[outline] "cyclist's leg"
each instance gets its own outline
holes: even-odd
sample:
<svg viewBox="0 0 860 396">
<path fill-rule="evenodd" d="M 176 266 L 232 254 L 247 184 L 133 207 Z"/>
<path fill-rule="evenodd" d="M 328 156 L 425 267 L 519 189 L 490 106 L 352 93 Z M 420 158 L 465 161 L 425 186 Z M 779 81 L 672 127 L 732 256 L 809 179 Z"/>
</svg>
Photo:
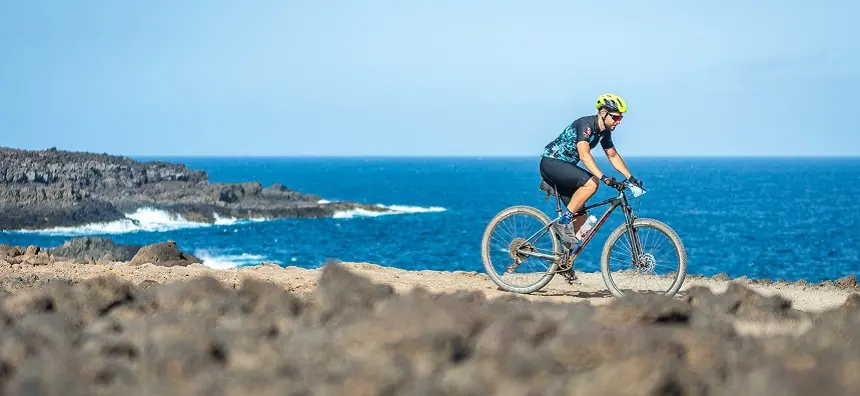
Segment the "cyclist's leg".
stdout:
<svg viewBox="0 0 860 396">
<path fill-rule="evenodd" d="M 585 180 L 582 184 L 575 192 L 572 196 L 569 203 L 567 204 L 567 208 L 574 213 L 582 208 L 585 204 L 596 192 L 599 185 L 596 177 L 586 170 L 575 166 L 575 168 L 579 170 L 579 180 Z M 572 221 L 574 225 L 574 229 L 578 231 L 586 220 L 587 217 L 584 212 L 583 214 L 574 217 Z"/>
<path fill-rule="evenodd" d="M 555 186 L 561 197 L 562 201 L 571 212 L 575 212 L 581 208 L 584 204 L 596 191 L 597 185 L 592 174 L 586 170 L 566 161 L 543 157 L 540 164 L 541 175 L 549 182 Z M 574 229 L 578 230 L 585 221 L 586 216 L 574 217 Z"/>
<path fill-rule="evenodd" d="M 554 186 L 559 195 L 564 206 L 567 207 L 575 191 L 578 187 L 574 180 L 570 179 L 568 171 L 573 164 L 559 160 L 545 157 L 541 157 L 539 169 L 542 178 Z"/>
</svg>

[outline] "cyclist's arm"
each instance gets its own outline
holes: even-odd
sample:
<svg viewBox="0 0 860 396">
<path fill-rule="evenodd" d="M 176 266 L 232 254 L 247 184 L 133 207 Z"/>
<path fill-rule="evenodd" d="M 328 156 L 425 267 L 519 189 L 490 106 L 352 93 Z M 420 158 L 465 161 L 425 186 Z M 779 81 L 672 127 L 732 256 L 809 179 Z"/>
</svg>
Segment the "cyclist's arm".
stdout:
<svg viewBox="0 0 860 396">
<path fill-rule="evenodd" d="M 631 177 L 631 173 L 620 155 L 615 148 L 612 138 L 612 132 L 609 130 L 601 140 L 601 144 L 609 160 L 613 167 L 629 179 Z"/>
<path fill-rule="evenodd" d="M 603 172 L 598 167 L 590 151 L 591 149 L 588 139 L 592 132 L 589 126 L 585 125 L 580 125 L 575 132 L 576 136 L 575 137 L 576 147 L 581 161 L 590 172 L 599 179 L 603 177 Z"/>
<path fill-rule="evenodd" d="M 616 148 L 612 147 L 605 150 L 607 157 L 615 169 L 622 173 L 625 177 L 629 179 L 631 177 L 631 173 L 627 167 L 621 156 L 617 153 Z"/>
<path fill-rule="evenodd" d="M 588 141 L 578 141 L 576 146 L 578 150 L 580 157 L 583 164 L 591 173 L 599 179 L 602 178 L 603 174 L 598 167 L 593 157 L 590 152 L 590 147 Z"/>
</svg>

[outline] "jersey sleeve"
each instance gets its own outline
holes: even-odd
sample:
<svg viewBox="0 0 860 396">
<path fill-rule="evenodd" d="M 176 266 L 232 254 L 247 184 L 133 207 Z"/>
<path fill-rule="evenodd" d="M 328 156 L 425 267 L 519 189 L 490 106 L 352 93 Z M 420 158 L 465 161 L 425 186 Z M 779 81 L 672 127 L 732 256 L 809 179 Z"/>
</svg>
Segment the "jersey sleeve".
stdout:
<svg viewBox="0 0 860 396">
<path fill-rule="evenodd" d="M 575 137 L 574 144 L 578 144 L 578 143 L 583 141 L 588 142 L 591 134 L 595 132 L 591 130 L 590 126 L 585 123 L 580 124 L 575 126 Z"/>
<path fill-rule="evenodd" d="M 601 141 L 602 149 L 607 150 L 614 147 L 614 144 L 612 140 L 612 133 L 611 131 L 607 131 L 602 138 Z"/>
</svg>

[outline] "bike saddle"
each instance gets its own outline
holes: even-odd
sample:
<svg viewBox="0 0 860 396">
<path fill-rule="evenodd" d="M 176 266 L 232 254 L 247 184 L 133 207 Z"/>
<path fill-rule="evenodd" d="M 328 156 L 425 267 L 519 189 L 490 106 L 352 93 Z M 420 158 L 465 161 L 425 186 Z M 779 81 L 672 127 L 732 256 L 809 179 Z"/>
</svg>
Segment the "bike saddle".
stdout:
<svg viewBox="0 0 860 396">
<path fill-rule="evenodd" d="M 540 189 L 548 194 L 552 195 L 556 195 L 557 194 L 555 189 L 548 183 L 544 180 L 542 180 L 540 185 Z"/>
</svg>

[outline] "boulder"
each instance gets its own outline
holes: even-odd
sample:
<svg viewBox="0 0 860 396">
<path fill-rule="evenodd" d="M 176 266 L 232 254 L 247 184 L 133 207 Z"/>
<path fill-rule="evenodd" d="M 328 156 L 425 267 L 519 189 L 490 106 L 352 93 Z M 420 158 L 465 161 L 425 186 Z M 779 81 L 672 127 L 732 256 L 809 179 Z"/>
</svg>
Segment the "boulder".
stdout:
<svg viewBox="0 0 860 396">
<path fill-rule="evenodd" d="M 140 248 L 130 261 L 131 264 L 136 265 L 144 264 L 148 263 L 156 265 L 169 267 L 174 266 L 186 266 L 193 263 L 202 263 L 202 260 L 188 253 L 181 252 L 175 241 L 169 240 L 170 241 L 148 245 Z"/>
</svg>

